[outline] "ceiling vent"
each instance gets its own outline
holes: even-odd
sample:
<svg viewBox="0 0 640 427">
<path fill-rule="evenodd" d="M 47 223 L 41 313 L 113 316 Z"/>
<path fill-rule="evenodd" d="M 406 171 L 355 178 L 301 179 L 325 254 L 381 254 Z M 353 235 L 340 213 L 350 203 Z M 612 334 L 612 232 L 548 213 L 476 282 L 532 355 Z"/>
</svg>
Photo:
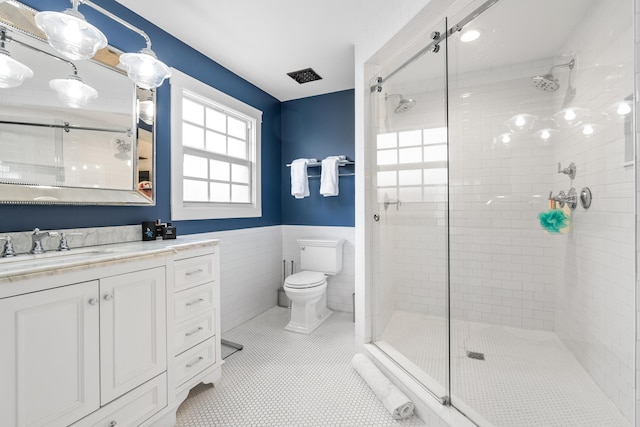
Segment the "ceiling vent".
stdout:
<svg viewBox="0 0 640 427">
<path fill-rule="evenodd" d="M 322 79 L 322 77 L 317 74 L 312 68 L 308 68 L 296 71 L 287 73 L 290 77 L 300 84 L 302 84 Z"/>
</svg>

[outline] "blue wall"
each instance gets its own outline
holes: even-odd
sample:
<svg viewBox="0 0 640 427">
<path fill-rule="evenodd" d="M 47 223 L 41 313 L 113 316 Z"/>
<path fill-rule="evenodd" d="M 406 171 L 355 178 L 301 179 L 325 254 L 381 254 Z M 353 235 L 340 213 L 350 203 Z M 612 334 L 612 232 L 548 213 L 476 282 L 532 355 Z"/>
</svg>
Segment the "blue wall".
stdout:
<svg viewBox="0 0 640 427">
<path fill-rule="evenodd" d="M 339 177 L 339 195 L 335 197 L 324 197 L 319 194 L 320 179 L 309 178 L 310 196 L 302 199 L 295 199 L 290 193 L 290 170 L 285 166 L 297 158 L 315 158 L 319 160 L 331 155 L 345 155 L 353 161 L 355 148 L 354 139 L 355 126 L 354 107 L 354 90 L 338 92 L 295 100 L 282 103 L 282 223 L 290 225 L 345 226 L 354 226 L 355 180 L 353 176 Z M 309 175 L 320 175 L 320 168 L 308 168 Z M 346 168 L 340 168 L 341 172 L 353 172 L 353 166 Z"/>
<path fill-rule="evenodd" d="M 332 225 L 353 226 L 353 178 L 342 179 L 339 197 L 325 198 L 315 195 L 293 204 L 289 192 L 289 171 L 284 165 L 294 158 L 309 156 L 322 158 L 328 155 L 345 154 L 352 157 L 354 152 L 353 134 L 354 130 L 353 91 L 349 91 L 281 103 L 276 99 L 132 12 L 113 0 L 94 0 L 95 3 L 123 18 L 150 35 L 153 50 L 163 62 L 262 111 L 262 218 L 186 221 L 176 222 L 179 234 L 185 234 L 285 224 Z M 54 229 L 130 225 L 157 218 L 170 219 L 170 87 L 167 81 L 157 91 L 156 149 L 156 206 L 80 206 L 0 205 L 0 233 L 30 230 L 37 226 L 43 229 Z M 138 51 L 145 47 L 144 38 L 82 4 L 79 9 L 89 21 L 97 26 L 105 33 L 111 45 L 123 51 Z M 69 0 L 22 0 L 34 9 L 62 11 L 70 6 Z M 317 194 L 319 180 L 310 184 Z M 283 208 L 288 211 L 283 216 Z"/>
</svg>

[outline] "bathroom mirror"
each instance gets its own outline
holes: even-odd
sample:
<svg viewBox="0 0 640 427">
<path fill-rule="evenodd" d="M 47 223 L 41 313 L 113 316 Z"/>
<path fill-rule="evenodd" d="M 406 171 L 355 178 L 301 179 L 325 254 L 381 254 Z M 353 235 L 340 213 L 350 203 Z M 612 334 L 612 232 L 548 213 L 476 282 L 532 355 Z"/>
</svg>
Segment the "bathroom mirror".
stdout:
<svg viewBox="0 0 640 427">
<path fill-rule="evenodd" d="M 14 1 L 0 2 L 0 30 L 5 29 L 5 48 L 12 58 L 32 69 L 33 76 L 26 79 L 18 87 L 0 88 L 0 203 L 104 205 L 151 205 L 155 203 L 153 190 L 155 159 L 154 127 L 155 91 L 138 88 L 117 65 L 119 61 L 119 52 L 109 46 L 96 54 L 92 60 L 78 61 L 67 60 L 49 46 L 34 20 L 35 10 Z M 58 80 L 67 81 L 73 74 L 97 91 L 98 97 L 81 106 L 71 106 L 52 87 L 51 81 Z"/>
</svg>

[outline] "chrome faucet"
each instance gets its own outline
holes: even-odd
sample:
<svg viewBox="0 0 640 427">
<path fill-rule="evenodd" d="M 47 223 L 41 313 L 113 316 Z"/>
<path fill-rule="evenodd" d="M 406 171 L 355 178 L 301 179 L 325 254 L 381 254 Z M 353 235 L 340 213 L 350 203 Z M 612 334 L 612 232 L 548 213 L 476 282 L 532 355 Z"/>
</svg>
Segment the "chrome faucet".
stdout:
<svg viewBox="0 0 640 427">
<path fill-rule="evenodd" d="M 6 242 L 0 255 L 0 257 L 12 257 L 16 255 L 13 245 L 11 236 L 7 236 L 5 237 L 0 237 L 0 240 L 5 240 Z"/>
<path fill-rule="evenodd" d="M 42 232 L 39 228 L 35 228 L 31 236 L 32 240 L 32 247 L 30 251 L 31 254 L 41 254 L 46 252 L 42 245 L 42 239 L 46 237 L 54 237 L 59 234 L 56 232 Z"/>
</svg>

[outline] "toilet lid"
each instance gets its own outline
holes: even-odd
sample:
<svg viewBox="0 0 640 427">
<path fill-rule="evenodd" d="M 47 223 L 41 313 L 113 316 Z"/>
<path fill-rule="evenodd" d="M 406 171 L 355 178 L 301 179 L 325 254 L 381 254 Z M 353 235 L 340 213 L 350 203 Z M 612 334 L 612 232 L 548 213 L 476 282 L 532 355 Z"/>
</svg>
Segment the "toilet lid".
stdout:
<svg viewBox="0 0 640 427">
<path fill-rule="evenodd" d="M 285 281 L 285 285 L 292 288 L 308 288 L 318 286 L 322 284 L 326 281 L 326 277 L 323 273 L 311 271 L 302 271 L 287 277 Z"/>
</svg>

